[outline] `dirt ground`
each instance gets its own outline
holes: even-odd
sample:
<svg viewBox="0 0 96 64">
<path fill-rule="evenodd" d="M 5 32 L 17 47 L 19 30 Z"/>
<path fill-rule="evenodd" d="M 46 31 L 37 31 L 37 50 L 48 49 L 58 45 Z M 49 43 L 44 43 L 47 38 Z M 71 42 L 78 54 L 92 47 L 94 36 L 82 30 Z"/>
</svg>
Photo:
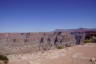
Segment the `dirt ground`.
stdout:
<svg viewBox="0 0 96 64">
<path fill-rule="evenodd" d="M 96 43 L 88 43 L 90 44 L 79 45 L 66 48 L 62 49 L 60 49 L 50 50 L 43 53 L 41 52 L 31 53 L 23 54 L 19 54 L 15 55 L 17 54 L 9 55 L 8 56 L 9 60 L 9 64 L 91 64 L 90 60 L 92 57 L 96 57 Z"/>
</svg>

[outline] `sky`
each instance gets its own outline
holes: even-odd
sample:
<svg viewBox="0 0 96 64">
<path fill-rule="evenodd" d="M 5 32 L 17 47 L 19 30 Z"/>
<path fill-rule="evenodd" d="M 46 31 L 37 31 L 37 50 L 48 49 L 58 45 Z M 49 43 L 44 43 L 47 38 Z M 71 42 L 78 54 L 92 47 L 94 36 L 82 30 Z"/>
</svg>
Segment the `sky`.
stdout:
<svg viewBox="0 0 96 64">
<path fill-rule="evenodd" d="M 96 0 L 0 0 L 0 32 L 45 32 L 52 31 L 56 29 L 66 29 L 83 28 L 96 28 Z"/>
</svg>

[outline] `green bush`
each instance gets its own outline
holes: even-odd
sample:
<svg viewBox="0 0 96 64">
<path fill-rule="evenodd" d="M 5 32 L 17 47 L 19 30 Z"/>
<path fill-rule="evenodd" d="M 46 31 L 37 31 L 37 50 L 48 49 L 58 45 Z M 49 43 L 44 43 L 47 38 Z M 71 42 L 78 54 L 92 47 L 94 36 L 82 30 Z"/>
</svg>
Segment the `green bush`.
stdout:
<svg viewBox="0 0 96 64">
<path fill-rule="evenodd" d="M 96 43 L 96 36 L 92 36 L 91 38 L 87 39 L 84 40 L 84 43 Z"/>
<path fill-rule="evenodd" d="M 90 40 L 84 40 L 84 43 L 92 43 L 92 39 L 88 39 Z"/>
<path fill-rule="evenodd" d="M 57 46 L 57 49 L 63 49 L 65 47 L 63 46 Z"/>
<path fill-rule="evenodd" d="M 0 56 L 0 61 L 2 61 L 6 64 L 8 64 L 8 60 L 7 56 L 1 55 Z"/>
</svg>

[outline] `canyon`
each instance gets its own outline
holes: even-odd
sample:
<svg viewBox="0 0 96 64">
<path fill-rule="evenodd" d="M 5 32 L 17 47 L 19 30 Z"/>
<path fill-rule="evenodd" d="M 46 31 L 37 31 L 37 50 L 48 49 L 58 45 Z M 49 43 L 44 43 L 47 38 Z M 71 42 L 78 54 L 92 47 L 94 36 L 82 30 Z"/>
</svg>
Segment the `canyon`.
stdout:
<svg viewBox="0 0 96 64">
<path fill-rule="evenodd" d="M 61 48 L 68 47 L 81 44 L 84 44 L 85 37 L 86 38 L 90 37 L 89 38 L 94 36 L 95 38 L 96 36 L 96 29 L 78 28 L 80 29 L 57 29 L 53 31 L 49 32 L 36 32 L 20 33 L 0 33 L 0 54 L 8 55 L 13 54 L 28 53 L 32 53 L 40 51 L 43 52 L 48 50 L 57 49 L 61 47 Z"/>
</svg>

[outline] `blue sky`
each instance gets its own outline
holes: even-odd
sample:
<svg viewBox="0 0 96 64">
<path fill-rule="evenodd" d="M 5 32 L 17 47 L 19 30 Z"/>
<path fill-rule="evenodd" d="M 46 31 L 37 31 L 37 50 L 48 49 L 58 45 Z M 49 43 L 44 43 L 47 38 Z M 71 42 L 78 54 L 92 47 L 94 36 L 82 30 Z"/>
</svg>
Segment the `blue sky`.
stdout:
<svg viewBox="0 0 96 64">
<path fill-rule="evenodd" d="M 52 31 L 56 29 L 64 29 L 81 28 L 96 28 L 96 0 L 0 0 L 0 32 L 41 32 Z"/>
</svg>

